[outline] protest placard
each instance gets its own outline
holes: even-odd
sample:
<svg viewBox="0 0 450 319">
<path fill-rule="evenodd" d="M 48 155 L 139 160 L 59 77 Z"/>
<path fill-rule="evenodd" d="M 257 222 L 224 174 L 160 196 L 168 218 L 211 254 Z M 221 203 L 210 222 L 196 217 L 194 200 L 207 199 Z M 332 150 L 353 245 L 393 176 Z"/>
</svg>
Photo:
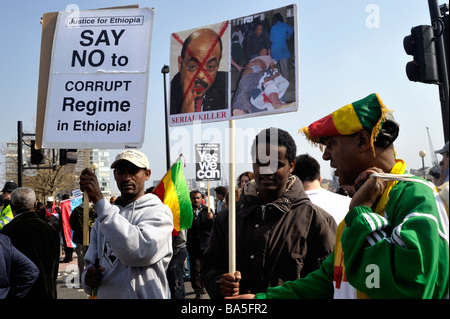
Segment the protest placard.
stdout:
<svg viewBox="0 0 450 319">
<path fill-rule="evenodd" d="M 291 5 L 253 14 L 223 22 L 193 29 L 181 31 L 171 34 L 171 78 L 170 103 L 167 110 L 169 125 L 174 126 L 188 125 L 198 123 L 214 122 L 297 111 L 298 110 L 298 34 L 297 5 Z"/>
<path fill-rule="evenodd" d="M 171 33 L 171 66 L 170 104 L 167 111 L 169 116 L 169 125 L 172 126 L 192 124 L 197 121 L 206 122 L 222 121 L 229 119 L 229 40 L 229 20 L 219 23 L 194 29 Z"/>
<path fill-rule="evenodd" d="M 195 145 L 196 163 L 196 181 L 217 181 L 221 179 L 220 149 L 220 145 L 215 143 L 201 143 Z"/>
<path fill-rule="evenodd" d="M 104 148 L 141 148 L 144 139 L 148 84 L 151 35 L 153 20 L 153 8 L 119 8 L 113 9 L 59 12 L 55 27 L 42 133 L 42 148 L 68 148 L 81 149 Z"/>
</svg>

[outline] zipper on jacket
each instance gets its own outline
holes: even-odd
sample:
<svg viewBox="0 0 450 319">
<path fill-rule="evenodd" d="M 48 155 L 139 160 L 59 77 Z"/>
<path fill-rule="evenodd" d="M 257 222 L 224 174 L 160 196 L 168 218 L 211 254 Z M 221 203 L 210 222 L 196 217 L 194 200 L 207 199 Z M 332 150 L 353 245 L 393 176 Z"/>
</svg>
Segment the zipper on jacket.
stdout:
<svg viewBox="0 0 450 319">
<path fill-rule="evenodd" d="M 265 221 L 265 214 L 266 206 L 265 205 L 261 205 L 262 213 L 262 221 Z"/>
</svg>

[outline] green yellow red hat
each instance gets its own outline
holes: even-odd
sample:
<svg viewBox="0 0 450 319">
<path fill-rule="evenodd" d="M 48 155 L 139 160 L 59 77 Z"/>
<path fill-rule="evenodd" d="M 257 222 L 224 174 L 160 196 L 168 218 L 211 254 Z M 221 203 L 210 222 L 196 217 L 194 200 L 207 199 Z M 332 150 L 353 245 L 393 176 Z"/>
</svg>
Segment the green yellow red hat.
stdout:
<svg viewBox="0 0 450 319">
<path fill-rule="evenodd" d="M 324 138 L 329 136 L 350 135 L 365 129 L 371 132 L 371 144 L 373 149 L 373 143 L 381 129 L 382 125 L 387 113 L 390 112 L 383 103 L 378 94 L 374 93 L 360 100 L 344 106 L 328 115 L 299 130 L 309 140 L 314 144 L 324 144 L 325 140 Z"/>
</svg>

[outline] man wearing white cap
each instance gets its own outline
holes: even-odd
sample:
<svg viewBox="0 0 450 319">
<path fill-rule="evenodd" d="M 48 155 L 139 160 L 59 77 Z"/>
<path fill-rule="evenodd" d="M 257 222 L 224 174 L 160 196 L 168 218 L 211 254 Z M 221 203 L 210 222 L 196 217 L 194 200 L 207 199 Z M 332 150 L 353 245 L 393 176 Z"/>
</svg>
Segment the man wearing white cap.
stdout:
<svg viewBox="0 0 450 319">
<path fill-rule="evenodd" d="M 46 219 L 49 225 L 53 226 L 56 230 L 60 231 L 59 226 L 59 222 L 60 208 L 55 205 L 54 201 L 54 197 L 50 196 L 47 199 L 47 205 L 45 206 L 46 212 Z"/>
<path fill-rule="evenodd" d="M 59 208 L 55 205 L 54 200 L 55 199 L 51 196 L 50 196 L 48 197 L 47 198 L 47 205 L 45 206 L 46 212 L 46 217 L 48 220 L 51 216 L 55 216 L 57 219 L 59 215 Z"/>
<path fill-rule="evenodd" d="M 173 229 L 173 218 L 170 209 L 154 195 L 145 193 L 145 183 L 149 178 L 151 173 L 147 157 L 141 152 L 134 150 L 127 150 L 118 154 L 111 166 L 114 171 L 114 177 L 121 194 L 112 206 L 103 196 L 100 190 L 96 176 L 89 168 L 82 171 L 80 178 L 80 189 L 88 194 L 89 198 L 94 204 L 94 210 L 99 215 L 91 231 L 90 245 L 85 257 L 86 266 L 81 277 L 85 292 L 90 293 L 93 289 L 97 289 L 97 298 L 116 299 L 146 299 L 153 298 L 160 299 L 169 297 L 169 288 L 166 276 L 166 270 L 172 256 L 171 234 Z"/>
</svg>

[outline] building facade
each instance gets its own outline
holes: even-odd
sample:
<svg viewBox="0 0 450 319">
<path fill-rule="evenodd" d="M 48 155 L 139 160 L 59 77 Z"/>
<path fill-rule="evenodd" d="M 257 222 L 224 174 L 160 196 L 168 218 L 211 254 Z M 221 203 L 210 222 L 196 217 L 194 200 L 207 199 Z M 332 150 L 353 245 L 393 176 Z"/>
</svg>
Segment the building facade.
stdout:
<svg viewBox="0 0 450 319">
<path fill-rule="evenodd" d="M 63 177 L 63 182 L 56 183 L 55 187 L 50 190 L 44 192 L 40 200 L 44 200 L 45 196 L 56 196 L 57 200 L 61 198 L 62 194 L 67 194 L 72 195 L 72 191 L 79 189 L 79 177 L 82 171 L 85 167 L 85 150 L 78 150 L 76 154 L 78 159 L 76 164 L 69 164 L 65 165 L 60 173 Z M 108 149 L 93 149 L 89 150 L 89 166 L 95 173 L 99 182 L 100 189 L 103 195 L 108 198 L 111 196 L 110 181 L 110 153 Z M 18 182 L 18 175 L 17 154 L 18 146 L 17 142 L 9 142 L 5 151 L 4 177 L 6 181 L 12 180 Z M 33 187 L 37 192 L 40 188 L 35 184 L 40 182 L 35 180 L 39 170 L 33 169 L 26 169 L 26 167 L 35 167 L 30 162 L 30 157 L 31 151 L 30 147 L 23 146 L 23 164 L 25 169 L 23 171 L 23 186 Z M 53 166 L 53 155 L 50 149 L 46 153 L 46 161 L 42 166 Z M 56 164 L 58 164 L 59 154 L 58 150 L 55 150 L 55 158 Z M 45 171 L 50 174 L 55 174 L 56 170 L 46 170 Z M 53 179 L 50 175 L 49 179 Z"/>
</svg>

